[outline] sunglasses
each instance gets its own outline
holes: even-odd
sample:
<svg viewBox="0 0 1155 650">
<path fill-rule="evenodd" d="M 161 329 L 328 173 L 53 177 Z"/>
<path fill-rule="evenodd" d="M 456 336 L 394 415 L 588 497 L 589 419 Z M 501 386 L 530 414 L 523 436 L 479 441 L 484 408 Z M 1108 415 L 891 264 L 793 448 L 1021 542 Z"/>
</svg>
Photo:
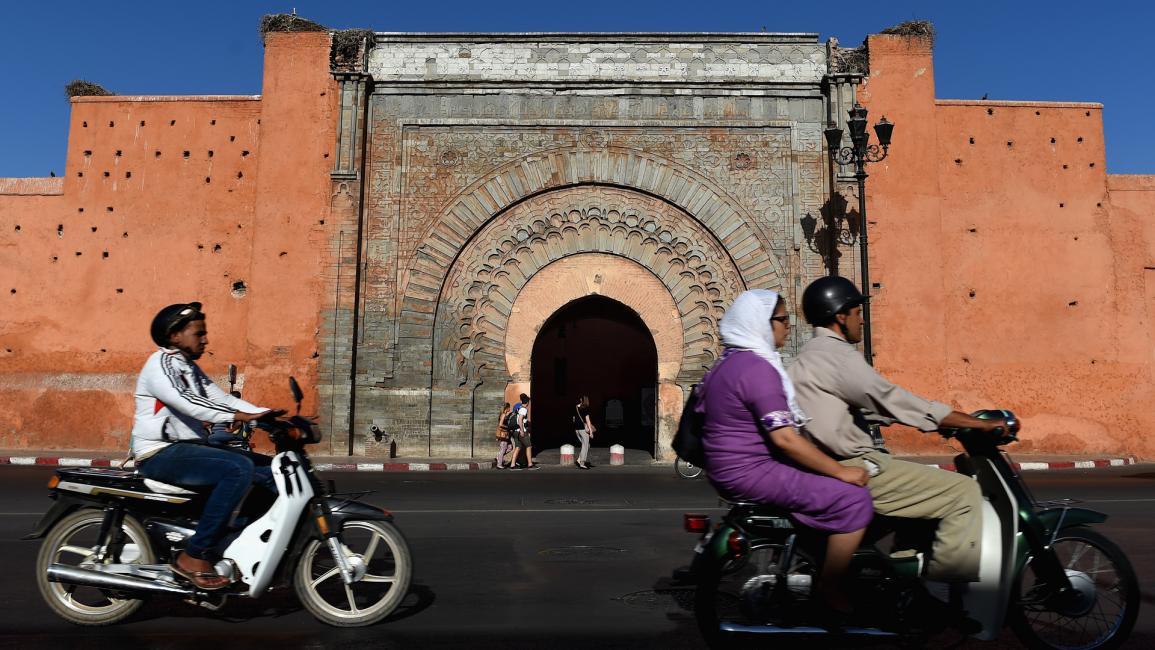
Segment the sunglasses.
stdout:
<svg viewBox="0 0 1155 650">
<path fill-rule="evenodd" d="M 782 316 L 773 316 L 769 319 L 772 321 L 776 321 L 785 325 L 789 325 L 789 315 L 784 315 Z"/>
</svg>

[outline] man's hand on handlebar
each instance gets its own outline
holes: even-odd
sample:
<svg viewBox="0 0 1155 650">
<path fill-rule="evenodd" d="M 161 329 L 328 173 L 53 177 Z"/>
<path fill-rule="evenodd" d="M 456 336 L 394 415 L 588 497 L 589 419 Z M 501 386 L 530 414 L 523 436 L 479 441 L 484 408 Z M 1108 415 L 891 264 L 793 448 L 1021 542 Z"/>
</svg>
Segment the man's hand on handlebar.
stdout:
<svg viewBox="0 0 1155 650">
<path fill-rule="evenodd" d="M 241 422 L 251 422 L 255 421 L 268 422 L 286 414 L 288 412 L 283 409 L 272 409 L 257 413 L 252 413 L 236 412 L 234 415 L 234 421 Z"/>
</svg>

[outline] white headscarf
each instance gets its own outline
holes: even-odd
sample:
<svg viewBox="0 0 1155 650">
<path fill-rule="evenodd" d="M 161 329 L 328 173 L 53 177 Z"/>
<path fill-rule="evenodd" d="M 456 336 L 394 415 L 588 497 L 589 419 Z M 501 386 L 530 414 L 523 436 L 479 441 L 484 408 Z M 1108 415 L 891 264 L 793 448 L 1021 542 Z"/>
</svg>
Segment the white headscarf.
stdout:
<svg viewBox="0 0 1155 650">
<path fill-rule="evenodd" d="M 780 354 L 776 349 L 774 336 L 770 319 L 780 298 L 779 294 L 769 290 L 757 289 L 742 292 L 722 317 L 720 324 L 720 332 L 724 346 L 729 348 L 752 351 L 770 363 L 780 377 L 786 397 L 788 406 L 798 426 L 810 420 L 796 402 L 794 387 L 784 367 Z"/>
</svg>

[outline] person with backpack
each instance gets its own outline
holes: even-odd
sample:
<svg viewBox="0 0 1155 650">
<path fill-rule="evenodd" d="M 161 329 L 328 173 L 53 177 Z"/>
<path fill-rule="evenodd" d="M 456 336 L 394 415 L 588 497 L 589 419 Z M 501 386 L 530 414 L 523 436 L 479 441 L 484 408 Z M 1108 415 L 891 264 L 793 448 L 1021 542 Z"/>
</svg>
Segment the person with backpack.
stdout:
<svg viewBox="0 0 1155 650">
<path fill-rule="evenodd" d="M 499 450 L 493 464 L 493 469 L 506 469 L 507 467 L 504 460 L 506 455 L 514 446 L 511 440 L 511 433 L 506 421 L 511 411 L 511 407 L 508 402 L 504 402 L 501 413 L 499 417 L 496 435 L 496 439 L 499 443 Z"/>
<path fill-rule="evenodd" d="M 514 451 L 510 463 L 509 469 L 514 470 L 522 469 L 516 464 L 522 450 L 526 451 L 526 467 L 531 470 L 538 469 L 539 465 L 533 461 L 532 450 L 532 440 L 530 430 L 530 422 L 528 412 L 530 397 L 523 393 L 519 395 L 520 401 L 513 408 L 511 415 L 513 426 L 511 430 L 511 437 L 514 442 Z"/>
</svg>

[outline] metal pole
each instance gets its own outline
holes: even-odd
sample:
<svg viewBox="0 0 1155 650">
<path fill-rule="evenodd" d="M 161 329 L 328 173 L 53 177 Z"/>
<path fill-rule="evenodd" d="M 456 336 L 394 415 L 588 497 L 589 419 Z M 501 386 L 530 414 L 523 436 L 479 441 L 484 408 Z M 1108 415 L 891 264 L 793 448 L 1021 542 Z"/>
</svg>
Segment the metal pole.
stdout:
<svg viewBox="0 0 1155 650">
<path fill-rule="evenodd" d="M 868 299 L 862 304 L 863 328 L 863 351 L 865 360 L 869 365 L 873 365 L 871 338 L 870 293 L 868 242 L 867 236 L 868 226 L 866 215 L 865 182 L 867 175 L 864 168 L 866 163 L 862 157 L 856 157 L 856 177 L 858 185 L 860 218 L 861 270 L 861 276 L 862 294 Z"/>
</svg>

